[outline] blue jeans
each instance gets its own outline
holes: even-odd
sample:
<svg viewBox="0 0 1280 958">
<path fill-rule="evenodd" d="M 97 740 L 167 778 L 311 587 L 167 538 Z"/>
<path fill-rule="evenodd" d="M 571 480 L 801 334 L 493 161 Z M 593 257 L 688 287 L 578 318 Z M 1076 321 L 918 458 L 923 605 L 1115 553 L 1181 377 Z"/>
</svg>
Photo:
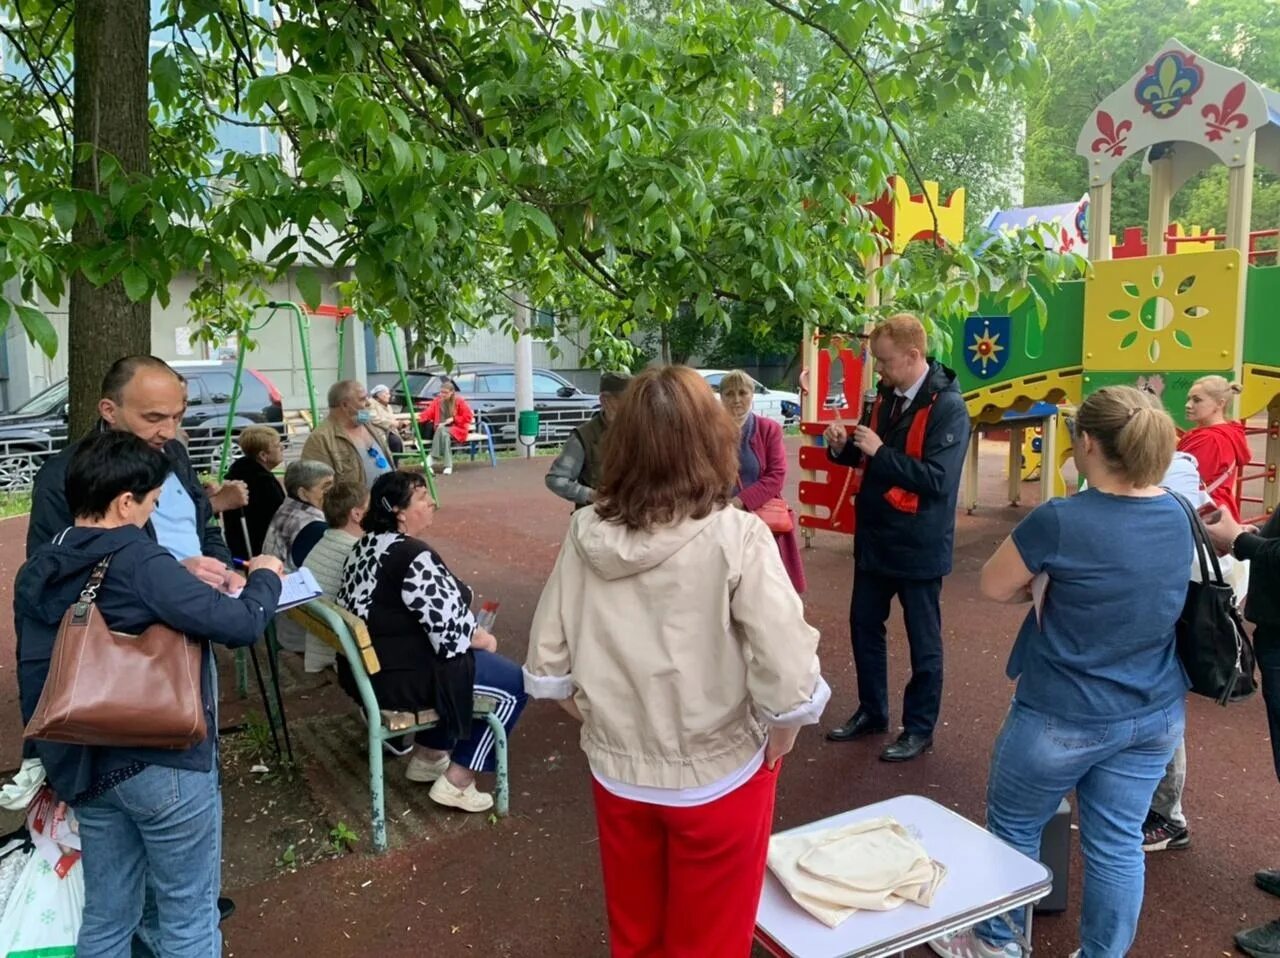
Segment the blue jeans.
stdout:
<svg viewBox="0 0 1280 958">
<path fill-rule="evenodd" d="M 496 714 L 509 736 L 514 725 L 527 703 L 521 666 L 499 654 L 477 649 L 474 653 L 475 671 L 473 689 L 475 694 L 492 698 L 496 701 Z M 481 719 L 473 721 L 470 738 L 460 742 L 453 740 L 444 729 L 438 727 L 416 733 L 415 740 L 418 745 L 439 751 L 451 751 L 452 762 L 477 772 L 491 772 L 495 771 L 494 737 L 486 721 Z"/>
<path fill-rule="evenodd" d="M 988 786 L 988 830 L 1028 856 L 1038 859 L 1043 830 L 1067 792 L 1076 791 L 1085 868 L 1083 901 L 1080 924 L 1081 958 L 1123 958 L 1133 943 L 1143 900 L 1145 868 L 1141 828 L 1156 788 L 1183 733 L 1185 705 L 1183 699 L 1135 718 L 1095 723 L 1070 722 L 1026 707 L 1014 701 L 995 744 Z M 999 947 L 1015 938 L 1004 921 L 987 921 L 976 928 L 980 938 Z M 1021 930 L 1023 912 L 1003 916 Z"/>
<path fill-rule="evenodd" d="M 134 933 L 142 919 L 145 885 L 154 890 L 159 938 L 157 953 L 167 958 L 219 958 L 221 946 L 216 900 L 220 886 L 221 844 L 221 797 L 216 764 L 208 773 L 152 765 L 95 799 L 76 808 L 82 845 L 85 892 L 83 922 L 77 944 L 77 958 L 129 958 Z"/>
</svg>

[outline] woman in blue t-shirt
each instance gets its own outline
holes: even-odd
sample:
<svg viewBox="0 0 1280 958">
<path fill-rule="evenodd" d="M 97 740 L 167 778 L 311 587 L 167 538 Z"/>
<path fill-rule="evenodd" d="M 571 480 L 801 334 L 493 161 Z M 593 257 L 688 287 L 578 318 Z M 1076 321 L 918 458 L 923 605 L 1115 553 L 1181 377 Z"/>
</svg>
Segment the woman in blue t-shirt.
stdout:
<svg viewBox="0 0 1280 958">
<path fill-rule="evenodd" d="M 1042 593 L 1024 621 L 1008 662 L 1007 675 L 1018 682 L 1013 703 L 994 747 L 988 787 L 988 830 L 1030 856 L 1038 858 L 1042 832 L 1067 792 L 1076 790 L 1085 870 L 1079 958 L 1119 958 L 1127 953 L 1135 936 L 1144 888 L 1143 823 L 1153 795 L 1183 730 L 1187 680 L 1175 652 L 1174 627 L 1185 600 L 1193 534 L 1182 506 L 1159 486 L 1177 444 L 1172 420 L 1152 396 L 1129 387 L 1107 387 L 1091 395 L 1066 422 L 1072 436 L 1075 463 L 1089 488 L 1081 494 L 1040 504 L 1018 525 L 983 568 L 981 587 L 987 598 L 1020 603 Z M 1016 958 L 1024 953 L 1006 922 L 992 921 L 933 945 L 944 956 Z M 1021 913 L 1008 919 L 1020 926 Z"/>
</svg>

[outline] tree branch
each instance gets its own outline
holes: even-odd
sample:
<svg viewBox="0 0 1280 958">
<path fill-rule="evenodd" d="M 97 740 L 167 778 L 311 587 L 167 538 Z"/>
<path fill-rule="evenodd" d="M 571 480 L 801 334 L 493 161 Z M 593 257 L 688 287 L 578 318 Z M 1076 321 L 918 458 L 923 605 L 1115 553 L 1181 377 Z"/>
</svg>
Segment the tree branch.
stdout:
<svg viewBox="0 0 1280 958">
<path fill-rule="evenodd" d="M 439 92 L 449 104 L 466 122 L 470 135 L 477 146 L 487 145 L 483 120 L 470 103 L 449 89 L 448 79 L 423 51 L 416 44 L 406 42 L 398 46 L 403 56 L 432 88 Z M 371 19 L 377 18 L 380 14 L 376 0 L 355 0 L 355 5 Z M 398 47 L 395 38 L 384 32 L 384 39 L 393 47 Z"/>
<path fill-rule="evenodd" d="M 53 91 L 45 84 L 40 68 L 48 62 L 48 56 L 32 60 L 31 53 L 27 48 L 10 29 L 0 23 L 0 35 L 6 39 L 27 68 L 29 75 L 45 100 L 46 104 L 56 118 L 56 123 L 68 152 L 71 148 L 69 137 L 71 128 Z M 15 5 L 21 33 L 29 32 L 21 13 L 21 5 Z M 66 79 L 56 88 L 61 91 L 65 89 Z"/>
<path fill-rule="evenodd" d="M 924 188 L 924 180 L 911 154 L 897 130 L 889 112 L 875 85 L 873 74 L 850 47 L 832 30 L 802 12 L 791 7 L 782 0 L 764 0 L 768 5 L 828 38 L 832 44 L 844 54 L 864 78 L 879 113 L 914 177 L 919 184 L 931 217 L 935 239 L 941 239 L 937 211 Z"/>
</svg>

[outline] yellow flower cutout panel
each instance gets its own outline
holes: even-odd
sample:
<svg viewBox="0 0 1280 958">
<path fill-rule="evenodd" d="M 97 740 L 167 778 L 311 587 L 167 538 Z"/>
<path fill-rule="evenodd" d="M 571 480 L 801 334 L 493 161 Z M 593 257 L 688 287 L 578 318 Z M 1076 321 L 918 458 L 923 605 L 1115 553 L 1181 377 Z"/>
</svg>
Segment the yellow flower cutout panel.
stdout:
<svg viewBox="0 0 1280 958">
<path fill-rule="evenodd" d="M 1208 252 L 1095 262 L 1086 285 L 1084 343 L 1086 369 L 1100 371 L 1124 371 L 1154 368 L 1163 371 L 1194 371 L 1232 366 L 1237 326 L 1242 322 L 1238 282 L 1241 258 L 1238 250 L 1217 250 Z"/>
</svg>

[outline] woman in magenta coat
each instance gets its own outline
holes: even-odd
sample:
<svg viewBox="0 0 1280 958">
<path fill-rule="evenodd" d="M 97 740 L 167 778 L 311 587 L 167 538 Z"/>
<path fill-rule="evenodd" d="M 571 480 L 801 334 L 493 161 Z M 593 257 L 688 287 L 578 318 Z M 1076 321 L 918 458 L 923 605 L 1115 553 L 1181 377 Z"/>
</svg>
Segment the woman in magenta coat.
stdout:
<svg viewBox="0 0 1280 958">
<path fill-rule="evenodd" d="M 741 428 L 741 438 L 739 449 L 739 478 L 733 505 L 751 511 L 756 511 L 770 500 L 781 496 L 786 476 L 786 458 L 782 429 L 775 421 L 753 414 L 754 382 L 744 371 L 734 370 L 722 376 L 720 387 L 721 401 Z M 798 594 L 805 592 L 806 580 L 794 529 L 794 512 L 793 527 L 790 532 L 774 534 L 782 561 Z"/>
</svg>

